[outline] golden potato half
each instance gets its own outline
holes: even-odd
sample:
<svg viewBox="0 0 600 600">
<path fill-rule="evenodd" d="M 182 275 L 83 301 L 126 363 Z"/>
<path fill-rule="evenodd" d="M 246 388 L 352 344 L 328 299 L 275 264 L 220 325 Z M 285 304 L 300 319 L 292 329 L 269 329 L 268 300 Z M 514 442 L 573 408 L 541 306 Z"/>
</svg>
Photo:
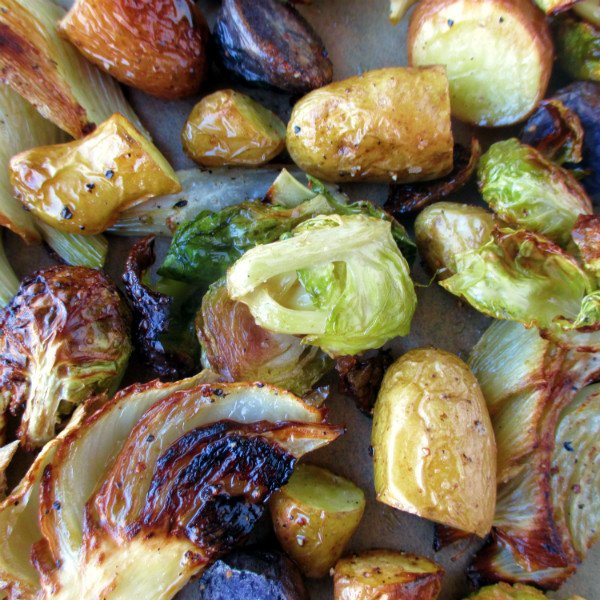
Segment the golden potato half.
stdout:
<svg viewBox="0 0 600 600">
<path fill-rule="evenodd" d="M 286 485 L 273 494 L 270 503 L 270 510 L 276 535 L 283 549 L 298 565 L 305 576 L 318 578 L 326 576 L 340 557 L 346 545 L 360 522 L 366 503 L 364 493 L 354 483 L 323 468 L 304 464 L 297 467 Z"/>
<path fill-rule="evenodd" d="M 490 531 L 495 510 L 496 488 L 496 447 L 492 426 L 483 395 L 475 377 L 467 365 L 454 354 L 428 347 L 409 351 L 392 365 L 386 373 L 375 405 L 372 435 L 375 487 L 378 500 L 394 507 L 483 537 Z"/>
<path fill-rule="evenodd" d="M 382 549 L 366 550 L 343 558 L 336 564 L 334 574 L 334 600 L 371 600 L 377 598 L 392 600 L 434 600 L 439 595 L 444 571 L 439 565 L 423 557 L 395 550 Z"/>
<path fill-rule="evenodd" d="M 453 165 L 453 138 L 451 128 L 448 86 L 444 67 L 425 68 L 387 68 L 367 72 L 361 75 L 327 85 L 308 94 L 295 105 L 287 129 L 286 143 L 289 153 L 296 164 L 307 173 L 328 181 L 408 182 L 435 179 L 450 172 Z"/>
<path fill-rule="evenodd" d="M 463 121 L 482 126 L 510 125 L 525 119 L 534 109 L 545 94 L 553 63 L 553 47 L 551 35 L 544 13 L 529 0 L 422 0 L 411 17 L 408 35 L 408 51 L 409 63 L 415 66 L 441 64 L 446 66 L 449 83 L 452 114 Z"/>
</svg>

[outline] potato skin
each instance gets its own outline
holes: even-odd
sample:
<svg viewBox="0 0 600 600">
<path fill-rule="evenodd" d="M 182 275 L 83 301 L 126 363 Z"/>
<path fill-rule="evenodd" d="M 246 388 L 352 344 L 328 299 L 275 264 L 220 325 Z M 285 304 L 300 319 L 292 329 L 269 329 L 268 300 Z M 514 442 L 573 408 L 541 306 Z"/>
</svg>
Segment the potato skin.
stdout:
<svg viewBox="0 0 600 600">
<path fill-rule="evenodd" d="M 492 426 L 483 395 L 473 374 L 467 365 L 456 355 L 429 347 L 410 350 L 388 369 L 375 406 L 372 436 L 375 487 L 378 500 L 397 508 L 483 537 L 490 531 L 494 514 L 496 493 L 496 447 Z"/>
<path fill-rule="evenodd" d="M 287 129 L 286 143 L 289 153 L 298 166 L 311 175 L 325 180 L 339 182 L 358 180 L 371 182 L 398 183 L 435 179 L 450 172 L 453 165 L 453 138 L 450 125 L 450 106 L 447 80 L 444 67 L 435 66 L 426 68 L 388 68 L 376 70 L 325 86 L 308 94 L 295 105 Z"/>
<path fill-rule="evenodd" d="M 203 15 L 192 0 L 104 0 L 78 0 L 59 24 L 59 32 L 82 52 L 86 58 L 125 84 L 138 88 L 152 95 L 167 99 L 181 98 L 196 93 L 204 80 L 208 66 L 207 49 L 209 34 L 208 26 Z"/>
<path fill-rule="evenodd" d="M 203 166 L 242 165 L 255 166 L 264 164 L 279 154 L 285 146 L 285 125 L 277 116 L 246 95 L 230 90 L 221 90 L 204 98 L 195 105 L 184 126 L 181 136 L 184 152 L 193 160 Z"/>
<path fill-rule="evenodd" d="M 334 574 L 334 600 L 372 600 L 382 598 L 389 600 L 435 600 L 441 591 L 441 581 L 445 571 L 434 562 L 416 555 L 395 550 L 381 549 L 373 549 L 360 552 L 343 558 L 336 564 Z"/>
</svg>

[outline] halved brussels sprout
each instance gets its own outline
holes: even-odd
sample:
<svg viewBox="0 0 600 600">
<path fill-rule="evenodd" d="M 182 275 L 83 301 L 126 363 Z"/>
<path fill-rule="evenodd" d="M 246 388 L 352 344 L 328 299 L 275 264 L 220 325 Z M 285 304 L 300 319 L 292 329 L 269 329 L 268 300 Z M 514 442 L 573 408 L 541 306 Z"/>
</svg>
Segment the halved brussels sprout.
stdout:
<svg viewBox="0 0 600 600">
<path fill-rule="evenodd" d="M 356 354 L 370 348 L 377 348 L 393 337 L 407 334 L 416 305 L 416 296 L 407 265 L 391 234 L 391 223 L 362 215 L 330 215 L 313 218 L 296 227 L 286 239 L 256 247 L 248 251 L 227 271 L 227 287 L 230 298 L 246 303 L 259 326 L 275 332 L 305 336 L 303 342 L 316 345 L 332 356 Z"/>
<path fill-rule="evenodd" d="M 600 81 L 600 29 L 590 23 L 568 17 L 559 20 L 556 29 L 556 49 L 559 63 L 565 71 L 575 79 L 584 79 Z"/>
</svg>

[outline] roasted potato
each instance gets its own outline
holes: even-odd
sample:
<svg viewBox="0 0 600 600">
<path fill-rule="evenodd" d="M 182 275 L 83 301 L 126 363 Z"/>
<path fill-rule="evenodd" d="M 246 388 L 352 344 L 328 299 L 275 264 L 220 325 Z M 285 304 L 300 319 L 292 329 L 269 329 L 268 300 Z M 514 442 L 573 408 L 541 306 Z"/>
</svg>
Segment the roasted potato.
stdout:
<svg viewBox="0 0 600 600">
<path fill-rule="evenodd" d="M 510 125 L 525 119 L 534 109 L 545 94 L 553 63 L 553 45 L 550 31 L 543 12 L 529 0 L 422 0 L 412 14 L 408 35 L 408 51 L 409 63 L 416 66 L 442 64 L 446 66 L 449 82 L 452 114 L 463 121 L 482 126 Z"/>
<path fill-rule="evenodd" d="M 205 18 L 193 0 L 146 0 L 142 2 L 133 2 L 126 0 L 77 0 L 59 25 L 59 32 L 80 50 L 86 58 L 122 82 L 156 96 L 169 99 L 192 95 L 198 91 L 204 79 L 208 67 L 207 46 L 209 31 Z"/>
<path fill-rule="evenodd" d="M 361 489 L 347 479 L 337 476 L 325 469 L 312 465 L 299 465 L 286 485 L 273 494 L 269 504 L 275 532 L 282 547 L 291 558 L 297 563 L 304 575 L 317 578 L 327 575 L 341 555 L 346 545 L 359 523 L 365 507 L 365 498 Z"/>
<path fill-rule="evenodd" d="M 419 556 L 395 550 L 375 549 L 365 551 L 343 558 L 336 564 L 334 574 L 334 600 L 370 600 L 382 598 L 389 600 L 435 600 L 441 591 L 441 581 L 445 571 L 434 562 Z"/>
<path fill-rule="evenodd" d="M 286 143 L 289 153 L 298 166 L 311 175 L 330 181 L 404 182 L 435 179 L 451 172 L 453 164 L 453 138 L 450 125 L 450 108 L 446 75 L 443 67 L 436 66 L 428 68 L 390 68 L 375 70 L 331 84 L 308 94 L 295 105 L 287 129 Z"/>
<path fill-rule="evenodd" d="M 262 165 L 278 155 L 285 146 L 286 129 L 281 119 L 248 96 L 231 90 L 222 90 L 205 97 L 195 105 L 184 126 L 181 136 L 184 152 L 193 160 L 203 166 L 242 165 Z"/>
<path fill-rule="evenodd" d="M 67 143 L 30 149 L 14 156 L 10 162 L 10 179 L 16 195 L 23 205 L 42 220 L 58 229 L 69 233 L 94 234 L 102 232 L 116 221 L 121 211 L 154 196 L 178 192 L 182 189 L 173 170 L 155 146 L 142 135 L 121 114 L 115 114 L 85 138 Z"/>
<path fill-rule="evenodd" d="M 372 436 L 375 487 L 378 500 L 397 508 L 483 537 L 490 531 L 494 514 L 496 490 L 496 447 L 492 426 L 483 395 L 473 374 L 467 365 L 456 355 L 429 347 L 409 351 L 392 365 L 386 373 L 375 405 Z"/>
</svg>

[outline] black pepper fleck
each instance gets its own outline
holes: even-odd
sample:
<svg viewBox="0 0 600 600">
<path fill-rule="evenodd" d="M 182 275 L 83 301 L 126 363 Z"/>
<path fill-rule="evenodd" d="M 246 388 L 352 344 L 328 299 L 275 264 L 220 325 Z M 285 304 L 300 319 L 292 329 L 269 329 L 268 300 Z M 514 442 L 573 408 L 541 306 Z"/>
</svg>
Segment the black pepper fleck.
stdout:
<svg viewBox="0 0 600 600">
<path fill-rule="evenodd" d="M 295 126 L 294 129 L 294 131 L 296 134 L 300 133 L 301 129 L 299 126 Z"/>
<path fill-rule="evenodd" d="M 114 175 L 114 171 L 110 169 L 108 169 L 105 173 L 105 177 L 108 179 L 112 179 L 112 178 Z"/>
<path fill-rule="evenodd" d="M 563 445 L 566 450 L 570 452 L 573 452 L 574 450 L 570 441 L 566 441 Z"/>
<path fill-rule="evenodd" d="M 72 218 L 73 216 L 72 212 L 69 207 L 65 206 L 64 206 L 61 212 L 61 217 L 68 220 Z"/>
<path fill-rule="evenodd" d="M 452 27 L 454 25 L 454 21 L 452 19 L 448 19 L 447 23 L 449 27 Z"/>
<path fill-rule="evenodd" d="M 95 184 L 93 183 L 87 183 L 86 182 L 85 187 L 88 192 L 93 192 L 91 191 L 95 188 Z"/>
</svg>

